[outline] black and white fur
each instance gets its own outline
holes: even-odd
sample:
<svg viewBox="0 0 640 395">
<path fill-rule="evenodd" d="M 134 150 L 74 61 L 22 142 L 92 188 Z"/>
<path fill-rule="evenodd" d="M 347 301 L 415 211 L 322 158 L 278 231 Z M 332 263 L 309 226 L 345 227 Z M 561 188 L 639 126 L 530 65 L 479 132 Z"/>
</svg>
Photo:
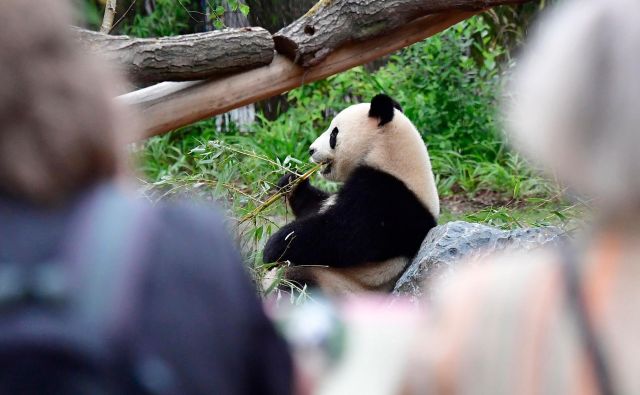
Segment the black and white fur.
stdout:
<svg viewBox="0 0 640 395">
<path fill-rule="evenodd" d="M 289 205 L 297 219 L 283 227 L 267 241 L 263 257 L 265 262 L 288 261 L 292 266 L 287 269 L 285 276 L 291 280 L 319 287 L 329 293 L 336 294 L 369 290 L 389 291 L 409 260 L 415 255 L 428 231 L 435 226 L 439 212 L 439 201 L 427 149 L 420 135 L 396 102 L 386 95 L 377 95 L 371 102 L 354 105 L 344 110 L 335 117 L 330 126 L 310 147 L 311 161 L 326 164 L 321 173 L 327 179 L 345 183 L 337 194 L 331 195 L 314 187 L 307 181 L 302 182 L 288 196 Z M 280 183 L 285 184 L 291 179 L 286 175 Z"/>
</svg>

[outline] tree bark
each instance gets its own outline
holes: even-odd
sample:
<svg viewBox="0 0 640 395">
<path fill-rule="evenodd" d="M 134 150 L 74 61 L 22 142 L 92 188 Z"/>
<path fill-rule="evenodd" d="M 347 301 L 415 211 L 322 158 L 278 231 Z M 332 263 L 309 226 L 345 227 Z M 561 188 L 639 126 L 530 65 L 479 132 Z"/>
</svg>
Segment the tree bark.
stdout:
<svg viewBox="0 0 640 395">
<path fill-rule="evenodd" d="M 531 0 L 321 0 L 303 16 L 273 35 L 277 51 L 304 67 L 308 67 L 319 64 L 333 51 L 347 43 L 361 41 L 378 36 L 403 25 L 419 17 L 440 12 L 465 11 L 477 11 L 504 4 L 524 3 Z"/>
<path fill-rule="evenodd" d="M 156 85 L 120 96 L 119 100 L 125 104 L 137 106 L 142 115 L 144 137 L 165 133 L 176 128 L 288 91 L 301 85 L 325 78 L 373 60 L 422 40 L 474 15 L 474 12 L 453 12 L 444 14 L 435 14 L 420 18 L 376 39 L 358 43 L 347 44 L 330 55 L 319 65 L 305 69 L 295 64 L 285 57 L 278 54 L 268 66 L 221 78 L 206 81 L 179 83 L 165 83 Z"/>
<path fill-rule="evenodd" d="M 198 80 L 246 70 L 269 64 L 274 58 L 274 47 L 272 37 L 264 28 L 250 28 L 233 29 L 169 37 L 139 39 L 126 36 L 113 36 L 77 28 L 74 29 L 80 42 L 90 50 L 104 57 L 116 67 L 128 74 L 132 81 L 138 83 L 152 83 L 164 81 L 179 81 Z"/>
</svg>

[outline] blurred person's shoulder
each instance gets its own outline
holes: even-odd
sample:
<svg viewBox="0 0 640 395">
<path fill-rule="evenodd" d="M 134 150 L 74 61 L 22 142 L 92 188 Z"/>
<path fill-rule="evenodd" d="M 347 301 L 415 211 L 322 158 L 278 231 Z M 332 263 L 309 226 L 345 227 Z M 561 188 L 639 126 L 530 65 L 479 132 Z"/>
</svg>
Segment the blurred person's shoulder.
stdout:
<svg viewBox="0 0 640 395">
<path fill-rule="evenodd" d="M 75 210 L 80 212 L 79 218 L 88 215 L 95 217 L 96 212 L 102 212 L 100 221 L 93 221 L 88 231 L 104 236 L 104 243 L 124 237 L 133 238 L 127 244 L 138 244 L 132 250 L 144 275 L 148 295 L 162 295 L 169 290 L 174 296 L 186 300 L 196 295 L 210 301 L 220 299 L 228 300 L 234 298 L 252 305 L 257 301 L 257 296 L 243 261 L 226 225 L 227 219 L 214 203 L 183 199 L 178 200 L 153 202 L 143 197 L 130 185 L 123 186 L 105 183 L 88 192 L 79 202 Z M 109 229 L 117 229 L 128 236 L 111 236 Z M 155 304 L 159 297 L 149 297 Z M 117 215 L 130 218 L 114 219 Z M 82 207 L 91 207 L 88 211 Z"/>
<path fill-rule="evenodd" d="M 535 341 L 544 331 L 539 330 L 558 312 L 558 293 L 562 290 L 558 254 L 551 249 L 540 249 L 535 251 L 497 253 L 479 261 L 466 263 L 447 280 L 430 284 L 437 289 L 422 324 L 421 334 L 416 340 L 411 358 L 412 364 L 406 377 L 407 393 L 438 393 L 456 388 L 462 393 L 476 393 L 491 389 L 490 393 L 514 393 L 508 378 L 521 374 L 513 369 L 521 364 L 519 356 L 535 352 L 529 346 L 539 344 Z M 501 373 L 494 369 L 498 366 L 505 370 Z M 461 388 L 476 388 L 468 391 Z M 509 389 L 497 392 L 498 388 Z"/>
<path fill-rule="evenodd" d="M 145 336 L 168 355 L 175 351 L 171 347 L 180 348 L 184 353 L 185 366 L 189 366 L 189 371 L 184 373 L 187 381 L 209 383 L 206 391 L 202 390 L 196 393 L 270 393 L 290 394 L 291 363 L 287 348 L 263 310 L 257 289 L 253 285 L 250 274 L 229 231 L 228 220 L 220 209 L 206 201 L 168 201 L 155 205 L 152 209 L 155 220 L 155 236 L 151 239 L 146 286 Z"/>
<path fill-rule="evenodd" d="M 206 204 L 200 201 L 190 201 L 185 199 L 158 203 L 152 206 L 153 215 L 159 226 L 157 232 L 161 235 L 170 234 L 176 241 L 175 247 L 182 247 L 184 242 L 190 244 L 192 248 L 198 248 L 198 242 L 211 243 L 206 247 L 228 247 L 233 249 L 233 244 L 230 239 L 228 230 L 225 225 L 227 220 L 220 210 L 214 204 Z"/>
<path fill-rule="evenodd" d="M 537 294 L 543 293 L 550 287 L 558 286 L 560 272 L 559 268 L 560 260 L 558 252 L 552 248 L 541 248 L 533 251 L 519 251 L 499 252 L 490 255 L 478 261 L 467 263 L 444 282 L 437 282 L 433 284 L 436 290 L 434 298 L 434 303 L 436 307 L 464 305 L 466 309 L 473 307 L 482 310 L 493 307 L 499 308 L 506 314 L 509 309 L 519 309 L 524 305 L 528 305 Z"/>
<path fill-rule="evenodd" d="M 443 339 L 451 346 L 465 344 L 469 345 L 464 358 L 483 360 L 495 357 L 497 353 L 486 354 L 486 344 L 494 344 L 499 351 L 498 345 L 508 338 L 519 338 L 524 327 L 534 328 L 540 326 L 558 311 L 563 287 L 559 253 L 551 249 L 542 248 L 534 251 L 504 252 L 493 254 L 479 261 L 468 263 L 442 284 L 434 283 L 435 291 L 427 321 L 429 328 L 436 332 L 434 338 Z M 484 342 L 477 342 L 478 336 L 482 338 Z"/>
<path fill-rule="evenodd" d="M 180 272 L 179 278 L 189 278 L 197 282 L 206 280 L 221 286 L 220 290 L 231 290 L 235 293 L 241 292 L 256 293 L 250 286 L 250 278 L 244 266 L 235 241 L 231 238 L 227 218 L 214 204 L 200 201 L 179 200 L 167 202 L 162 202 L 152 206 L 154 235 L 150 240 L 150 247 L 153 258 L 152 265 L 162 264 L 171 266 L 174 270 Z"/>
</svg>

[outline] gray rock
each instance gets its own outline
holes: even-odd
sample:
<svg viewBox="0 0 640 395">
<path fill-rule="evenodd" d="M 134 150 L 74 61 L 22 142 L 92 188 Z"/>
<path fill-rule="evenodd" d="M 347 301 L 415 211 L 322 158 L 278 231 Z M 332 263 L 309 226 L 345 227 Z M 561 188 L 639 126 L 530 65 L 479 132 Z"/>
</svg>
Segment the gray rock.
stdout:
<svg viewBox="0 0 640 395">
<path fill-rule="evenodd" d="M 431 283 L 436 277 L 439 282 L 445 282 L 462 262 L 467 263 L 479 260 L 497 251 L 512 250 L 530 250 L 548 244 L 557 244 L 567 237 L 565 232 L 558 227 L 544 227 L 507 230 L 502 230 L 485 225 L 460 221 L 455 221 L 433 228 L 424 240 L 418 253 L 396 284 L 393 293 L 421 297 L 425 291 L 423 287 L 424 282 Z"/>
</svg>

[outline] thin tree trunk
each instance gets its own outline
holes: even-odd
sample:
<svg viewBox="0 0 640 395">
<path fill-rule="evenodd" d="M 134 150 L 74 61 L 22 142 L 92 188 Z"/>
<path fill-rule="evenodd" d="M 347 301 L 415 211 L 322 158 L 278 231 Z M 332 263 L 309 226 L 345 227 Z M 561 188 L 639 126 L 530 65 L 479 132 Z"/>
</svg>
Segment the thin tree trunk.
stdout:
<svg viewBox="0 0 640 395">
<path fill-rule="evenodd" d="M 112 29 L 116 12 L 117 4 L 117 0 L 107 0 L 105 7 L 105 13 L 104 11 L 103 21 L 100 30 L 101 33 L 108 34 Z"/>
<path fill-rule="evenodd" d="M 255 103 L 251 103 L 244 106 L 220 115 L 216 117 L 216 124 L 219 130 L 230 123 L 234 123 L 241 131 L 247 131 L 249 127 L 255 120 Z M 238 10 L 233 12 L 228 2 L 225 2 L 225 8 L 224 21 L 226 26 L 233 28 L 247 27 L 251 25 L 247 17 L 241 12 Z M 238 0 L 238 4 L 247 4 L 242 0 Z"/>
</svg>

